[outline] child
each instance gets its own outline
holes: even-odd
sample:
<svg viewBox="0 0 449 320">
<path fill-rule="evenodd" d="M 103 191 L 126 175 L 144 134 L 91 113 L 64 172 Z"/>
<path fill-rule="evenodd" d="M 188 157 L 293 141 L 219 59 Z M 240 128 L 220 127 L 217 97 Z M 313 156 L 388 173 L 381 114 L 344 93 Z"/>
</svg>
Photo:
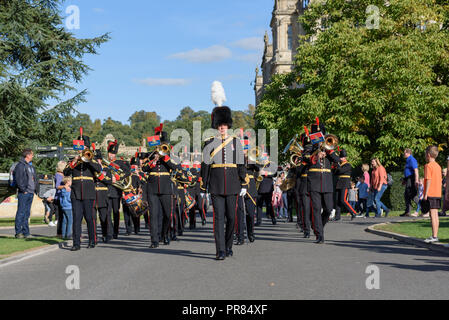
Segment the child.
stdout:
<svg viewBox="0 0 449 320">
<path fill-rule="evenodd" d="M 351 189 L 348 190 L 348 201 L 351 207 L 354 208 L 356 207 L 357 200 L 357 196 L 358 188 L 357 190 L 354 182 L 351 182 Z"/>
<path fill-rule="evenodd" d="M 63 212 L 64 218 L 62 224 L 62 237 L 64 240 L 68 240 L 72 238 L 72 231 L 73 217 L 72 212 L 71 195 L 71 191 L 72 179 L 69 177 L 64 177 L 63 182 L 65 188 L 61 190 L 60 199 L 60 204 Z"/>
<path fill-rule="evenodd" d="M 43 198 L 43 203 L 45 208 L 45 212 L 44 221 L 47 224 L 52 227 L 56 226 L 57 225 L 52 222 L 52 218 L 56 211 L 54 200 L 55 199 L 56 189 L 51 189 L 44 193 Z"/>
<path fill-rule="evenodd" d="M 425 240 L 426 243 L 433 243 L 439 241 L 438 236 L 439 221 L 438 212 L 441 206 L 442 188 L 442 170 L 436 161 L 439 153 L 437 146 L 429 146 L 426 150 L 426 161 L 427 163 L 424 168 L 424 192 L 423 201 L 427 201 L 430 206 L 430 213 L 432 229 L 432 236 Z"/>
<path fill-rule="evenodd" d="M 274 191 L 272 197 L 272 205 L 274 210 L 275 208 L 277 218 L 280 218 L 280 213 L 283 206 L 282 192 L 280 188 L 280 186 L 283 181 L 282 176 L 278 177 L 274 185 Z"/>
<path fill-rule="evenodd" d="M 365 179 L 364 176 L 360 176 L 362 177 L 359 177 L 359 181 L 358 188 L 359 192 L 358 196 L 359 200 L 358 203 L 359 213 L 362 214 L 367 208 L 367 201 L 369 196 L 368 191 L 369 186 L 365 183 Z"/>
<path fill-rule="evenodd" d="M 418 191 L 418 202 L 416 211 L 413 215 L 412 213 L 412 217 L 417 217 L 419 216 L 419 212 L 421 208 L 421 204 L 424 196 L 424 178 L 421 177 L 419 180 Z"/>
</svg>

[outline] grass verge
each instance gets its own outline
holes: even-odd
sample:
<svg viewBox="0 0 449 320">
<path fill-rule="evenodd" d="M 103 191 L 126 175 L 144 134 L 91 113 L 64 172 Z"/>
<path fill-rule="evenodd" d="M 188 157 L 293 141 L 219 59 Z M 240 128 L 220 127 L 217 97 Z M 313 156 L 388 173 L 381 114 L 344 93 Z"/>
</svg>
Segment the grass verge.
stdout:
<svg viewBox="0 0 449 320">
<path fill-rule="evenodd" d="M 0 221 L 0 227 L 14 227 L 15 225 L 15 219 L 13 218 L 1 218 Z M 45 225 L 45 223 L 43 221 L 43 217 L 33 217 L 32 219 L 31 217 L 30 225 Z"/>
<path fill-rule="evenodd" d="M 420 239 L 425 239 L 432 235 L 432 232 L 430 219 L 423 220 L 419 220 L 410 222 L 401 222 L 388 224 L 374 227 L 376 230 L 380 230 L 387 231 Z M 440 218 L 440 224 L 438 237 L 440 242 L 445 243 L 449 243 L 449 218 Z"/>
<path fill-rule="evenodd" d="M 24 239 L 16 239 L 13 237 L 0 236 L 0 259 L 5 258 L 13 254 L 24 252 L 29 250 L 56 244 L 63 242 L 63 240 L 58 238 L 50 237 L 40 237 Z"/>
</svg>

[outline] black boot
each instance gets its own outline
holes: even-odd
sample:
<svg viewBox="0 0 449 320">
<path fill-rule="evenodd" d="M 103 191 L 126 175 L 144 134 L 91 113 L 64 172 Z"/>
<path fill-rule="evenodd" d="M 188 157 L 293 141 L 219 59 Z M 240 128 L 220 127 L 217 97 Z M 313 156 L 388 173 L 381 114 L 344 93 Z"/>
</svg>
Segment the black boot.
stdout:
<svg viewBox="0 0 449 320">
<path fill-rule="evenodd" d="M 231 256 L 232 257 L 233 256 L 233 252 L 232 249 L 227 249 L 226 252 L 226 257 L 230 257 Z"/>
<path fill-rule="evenodd" d="M 323 244 L 324 242 L 324 236 L 318 236 L 316 242 L 315 240 L 315 244 Z"/>
</svg>

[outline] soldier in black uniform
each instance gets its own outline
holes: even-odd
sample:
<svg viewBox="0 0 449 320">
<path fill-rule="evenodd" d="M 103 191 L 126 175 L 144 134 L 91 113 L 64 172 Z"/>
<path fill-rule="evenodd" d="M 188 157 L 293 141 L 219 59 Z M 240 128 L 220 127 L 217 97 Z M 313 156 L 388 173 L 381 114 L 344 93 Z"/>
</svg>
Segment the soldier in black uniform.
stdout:
<svg viewBox="0 0 449 320">
<path fill-rule="evenodd" d="M 203 153 L 203 160 L 201 174 L 201 180 L 200 187 L 204 197 L 208 190 L 211 196 L 214 214 L 214 221 L 213 225 L 216 247 L 216 260 L 224 260 L 226 256 L 233 256 L 232 250 L 235 218 L 236 217 L 238 198 L 246 195 L 247 187 L 249 181 L 245 181 L 246 173 L 244 162 L 243 148 L 239 139 L 234 136 L 228 136 L 228 131 L 232 126 L 232 121 L 231 110 L 227 107 L 217 107 L 213 110 L 212 117 L 212 128 L 218 129 L 220 135 L 208 139 Z M 226 216 L 226 234 L 224 228 L 225 220 Z"/>
<path fill-rule="evenodd" d="M 257 221 L 255 225 L 257 226 L 261 225 L 262 221 L 262 211 L 264 206 L 266 207 L 266 211 L 267 215 L 271 217 L 273 226 L 277 224 L 276 219 L 274 211 L 272 204 L 272 199 L 274 188 L 274 177 L 276 176 L 276 172 L 270 172 L 266 169 L 262 168 L 260 175 L 263 179 L 260 183 L 258 191 L 257 204 Z"/>
<path fill-rule="evenodd" d="M 295 186 L 288 190 L 287 189 L 288 216 L 288 222 L 293 222 L 293 209 L 294 207 L 297 215 L 298 216 L 301 214 L 299 213 L 300 207 L 298 201 L 299 197 L 297 193 L 296 183 Z M 286 168 L 288 169 L 286 177 L 287 181 L 290 179 L 298 180 L 296 178 L 296 169 L 291 167 Z"/>
<path fill-rule="evenodd" d="M 335 171 L 335 175 L 337 178 L 336 189 L 337 197 L 337 201 L 335 221 L 341 220 L 341 209 L 344 208 L 351 214 L 351 221 L 356 217 L 356 211 L 352 207 L 347 200 L 348 191 L 351 187 L 351 182 L 352 168 L 351 164 L 347 160 L 347 153 L 344 149 L 340 151 L 339 157 L 340 155 L 341 164 L 337 167 Z"/>
<path fill-rule="evenodd" d="M 142 191 L 142 200 L 147 203 L 149 202 L 148 199 L 148 175 L 144 172 L 141 169 L 143 165 L 143 163 L 145 163 L 149 156 L 149 154 L 140 152 L 138 155 L 139 161 L 139 165 L 140 169 L 138 173 L 139 173 Z M 149 230 L 149 210 L 147 210 L 143 215 L 145 223 L 145 228 Z"/>
<path fill-rule="evenodd" d="M 260 169 L 258 165 L 254 163 L 250 163 L 248 156 L 248 151 L 244 149 L 246 168 L 247 174 L 246 179 L 249 181 L 247 193 L 244 197 L 239 197 L 238 208 L 238 214 L 237 233 L 237 240 L 236 245 L 240 245 L 244 244 L 245 224 L 248 239 L 251 243 L 255 241 L 254 226 L 254 221 L 256 210 L 256 201 L 257 197 L 256 180 L 258 176 Z M 248 137 L 244 137 L 245 140 L 248 140 Z"/>
<path fill-rule="evenodd" d="M 199 185 L 200 171 L 199 173 L 195 167 L 194 169 L 192 165 L 190 169 L 189 167 L 190 177 L 189 182 L 187 190 L 191 197 L 195 200 L 195 204 L 189 211 L 189 226 L 190 230 L 192 230 L 196 228 L 196 210 L 198 209 L 201 216 L 201 210 L 198 208 L 200 207 L 197 201 L 197 200 L 200 196 L 197 195 L 198 190 L 197 185 Z"/>
<path fill-rule="evenodd" d="M 170 238 L 168 233 L 173 214 L 173 203 L 172 198 L 173 192 L 173 184 L 171 180 L 171 172 L 179 168 L 171 159 L 169 155 L 162 155 L 158 152 L 154 152 L 147 163 L 141 169 L 149 174 L 148 187 L 148 196 L 150 208 L 151 242 L 150 248 L 157 248 L 159 245 L 159 213 L 162 208 L 163 217 L 161 235 L 165 245 L 170 245 Z M 160 136 L 161 143 L 168 143 L 168 137 L 167 133 L 162 131 L 162 126 L 155 129 L 155 134 Z"/>
<path fill-rule="evenodd" d="M 97 174 L 95 181 L 96 199 L 94 203 L 94 213 L 96 217 L 96 212 L 98 212 L 100 219 L 102 234 L 102 239 L 104 243 L 108 243 L 113 237 L 113 231 L 111 215 L 110 211 L 108 209 L 108 188 L 112 183 L 112 175 L 110 169 L 107 167 L 103 167 L 102 164 L 102 155 L 100 150 L 95 150 L 95 160 L 102 166 L 102 171 L 101 174 Z"/>
<path fill-rule="evenodd" d="M 99 164 L 91 161 L 87 162 L 82 161 L 80 155 L 77 155 L 68 165 L 64 171 L 64 176 L 72 176 L 72 192 L 73 222 L 73 246 L 71 251 L 76 251 L 80 250 L 82 223 L 83 216 L 87 224 L 89 239 L 89 243 L 88 248 L 95 248 L 95 234 L 93 216 L 94 200 L 95 202 L 96 195 L 94 179 L 96 173 L 101 173 L 102 169 Z M 86 148 L 90 148 L 90 139 L 86 136 L 78 137 L 78 140 L 83 140 Z"/>
<path fill-rule="evenodd" d="M 207 206 L 207 196 L 203 197 L 201 194 L 200 184 L 201 182 L 201 162 L 202 156 L 203 155 L 199 154 L 198 158 L 194 158 L 193 168 L 198 172 L 198 178 L 197 182 L 195 186 L 196 202 L 196 207 L 199 211 L 201 218 L 203 227 L 205 224 L 206 226 Z"/>
<path fill-rule="evenodd" d="M 110 162 L 109 167 L 111 169 L 112 177 L 112 182 L 115 183 L 120 181 L 124 181 L 126 178 L 130 176 L 130 167 L 128 163 L 122 160 L 117 160 L 116 156 L 119 148 L 117 140 L 113 141 L 108 141 L 108 158 Z M 110 185 L 108 193 L 109 199 L 109 203 L 108 207 L 111 212 L 112 209 L 113 217 L 113 238 L 116 239 L 118 238 L 120 223 L 120 204 L 123 192 L 124 191 L 114 185 Z"/>
<path fill-rule="evenodd" d="M 324 243 L 324 225 L 328 222 L 333 206 L 333 194 L 334 190 L 333 183 L 333 177 L 331 169 L 332 163 L 337 163 L 341 160 L 336 156 L 334 151 L 322 151 L 316 143 L 314 153 L 310 159 L 310 166 L 308 172 L 308 191 L 310 192 L 310 196 L 312 207 L 312 222 L 317 240 L 316 243 L 320 244 Z M 321 124 L 312 126 L 312 133 L 322 132 L 325 136 L 325 130 L 324 125 Z M 323 208 L 323 214 L 320 213 Z"/>
<path fill-rule="evenodd" d="M 134 233 L 137 235 L 140 231 L 140 219 L 131 214 L 129 207 L 126 203 L 124 199 L 122 199 L 125 226 L 126 230 L 126 236 L 129 236 L 132 232 L 134 226 Z M 132 193 L 136 195 L 142 192 L 141 176 L 139 175 L 139 171 L 137 165 L 137 158 L 133 157 L 130 162 L 131 168 L 130 173 L 131 181 Z M 129 190 L 125 190 L 125 194 L 126 192 Z"/>
<path fill-rule="evenodd" d="M 301 143 L 304 149 L 303 156 L 300 163 L 296 166 L 296 179 L 297 179 L 295 188 L 296 188 L 298 207 L 298 213 L 297 222 L 304 234 L 304 238 L 310 238 L 311 220 L 311 209 L 310 196 L 308 188 L 308 178 L 309 162 L 311 154 L 312 148 L 309 137 L 305 132 L 301 137 Z"/>
</svg>

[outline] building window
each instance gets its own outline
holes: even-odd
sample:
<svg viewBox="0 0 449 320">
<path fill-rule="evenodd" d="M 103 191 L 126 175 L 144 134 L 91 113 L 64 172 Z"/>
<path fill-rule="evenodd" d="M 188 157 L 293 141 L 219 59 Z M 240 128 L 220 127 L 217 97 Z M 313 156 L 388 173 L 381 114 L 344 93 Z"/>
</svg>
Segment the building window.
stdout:
<svg viewBox="0 0 449 320">
<path fill-rule="evenodd" d="M 288 50 L 292 50 L 293 46 L 293 36 L 292 25 L 288 25 Z"/>
<path fill-rule="evenodd" d="M 310 2 L 310 0 L 303 0 L 303 7 L 302 5 L 303 9 L 307 9 L 308 6 Z"/>
</svg>

